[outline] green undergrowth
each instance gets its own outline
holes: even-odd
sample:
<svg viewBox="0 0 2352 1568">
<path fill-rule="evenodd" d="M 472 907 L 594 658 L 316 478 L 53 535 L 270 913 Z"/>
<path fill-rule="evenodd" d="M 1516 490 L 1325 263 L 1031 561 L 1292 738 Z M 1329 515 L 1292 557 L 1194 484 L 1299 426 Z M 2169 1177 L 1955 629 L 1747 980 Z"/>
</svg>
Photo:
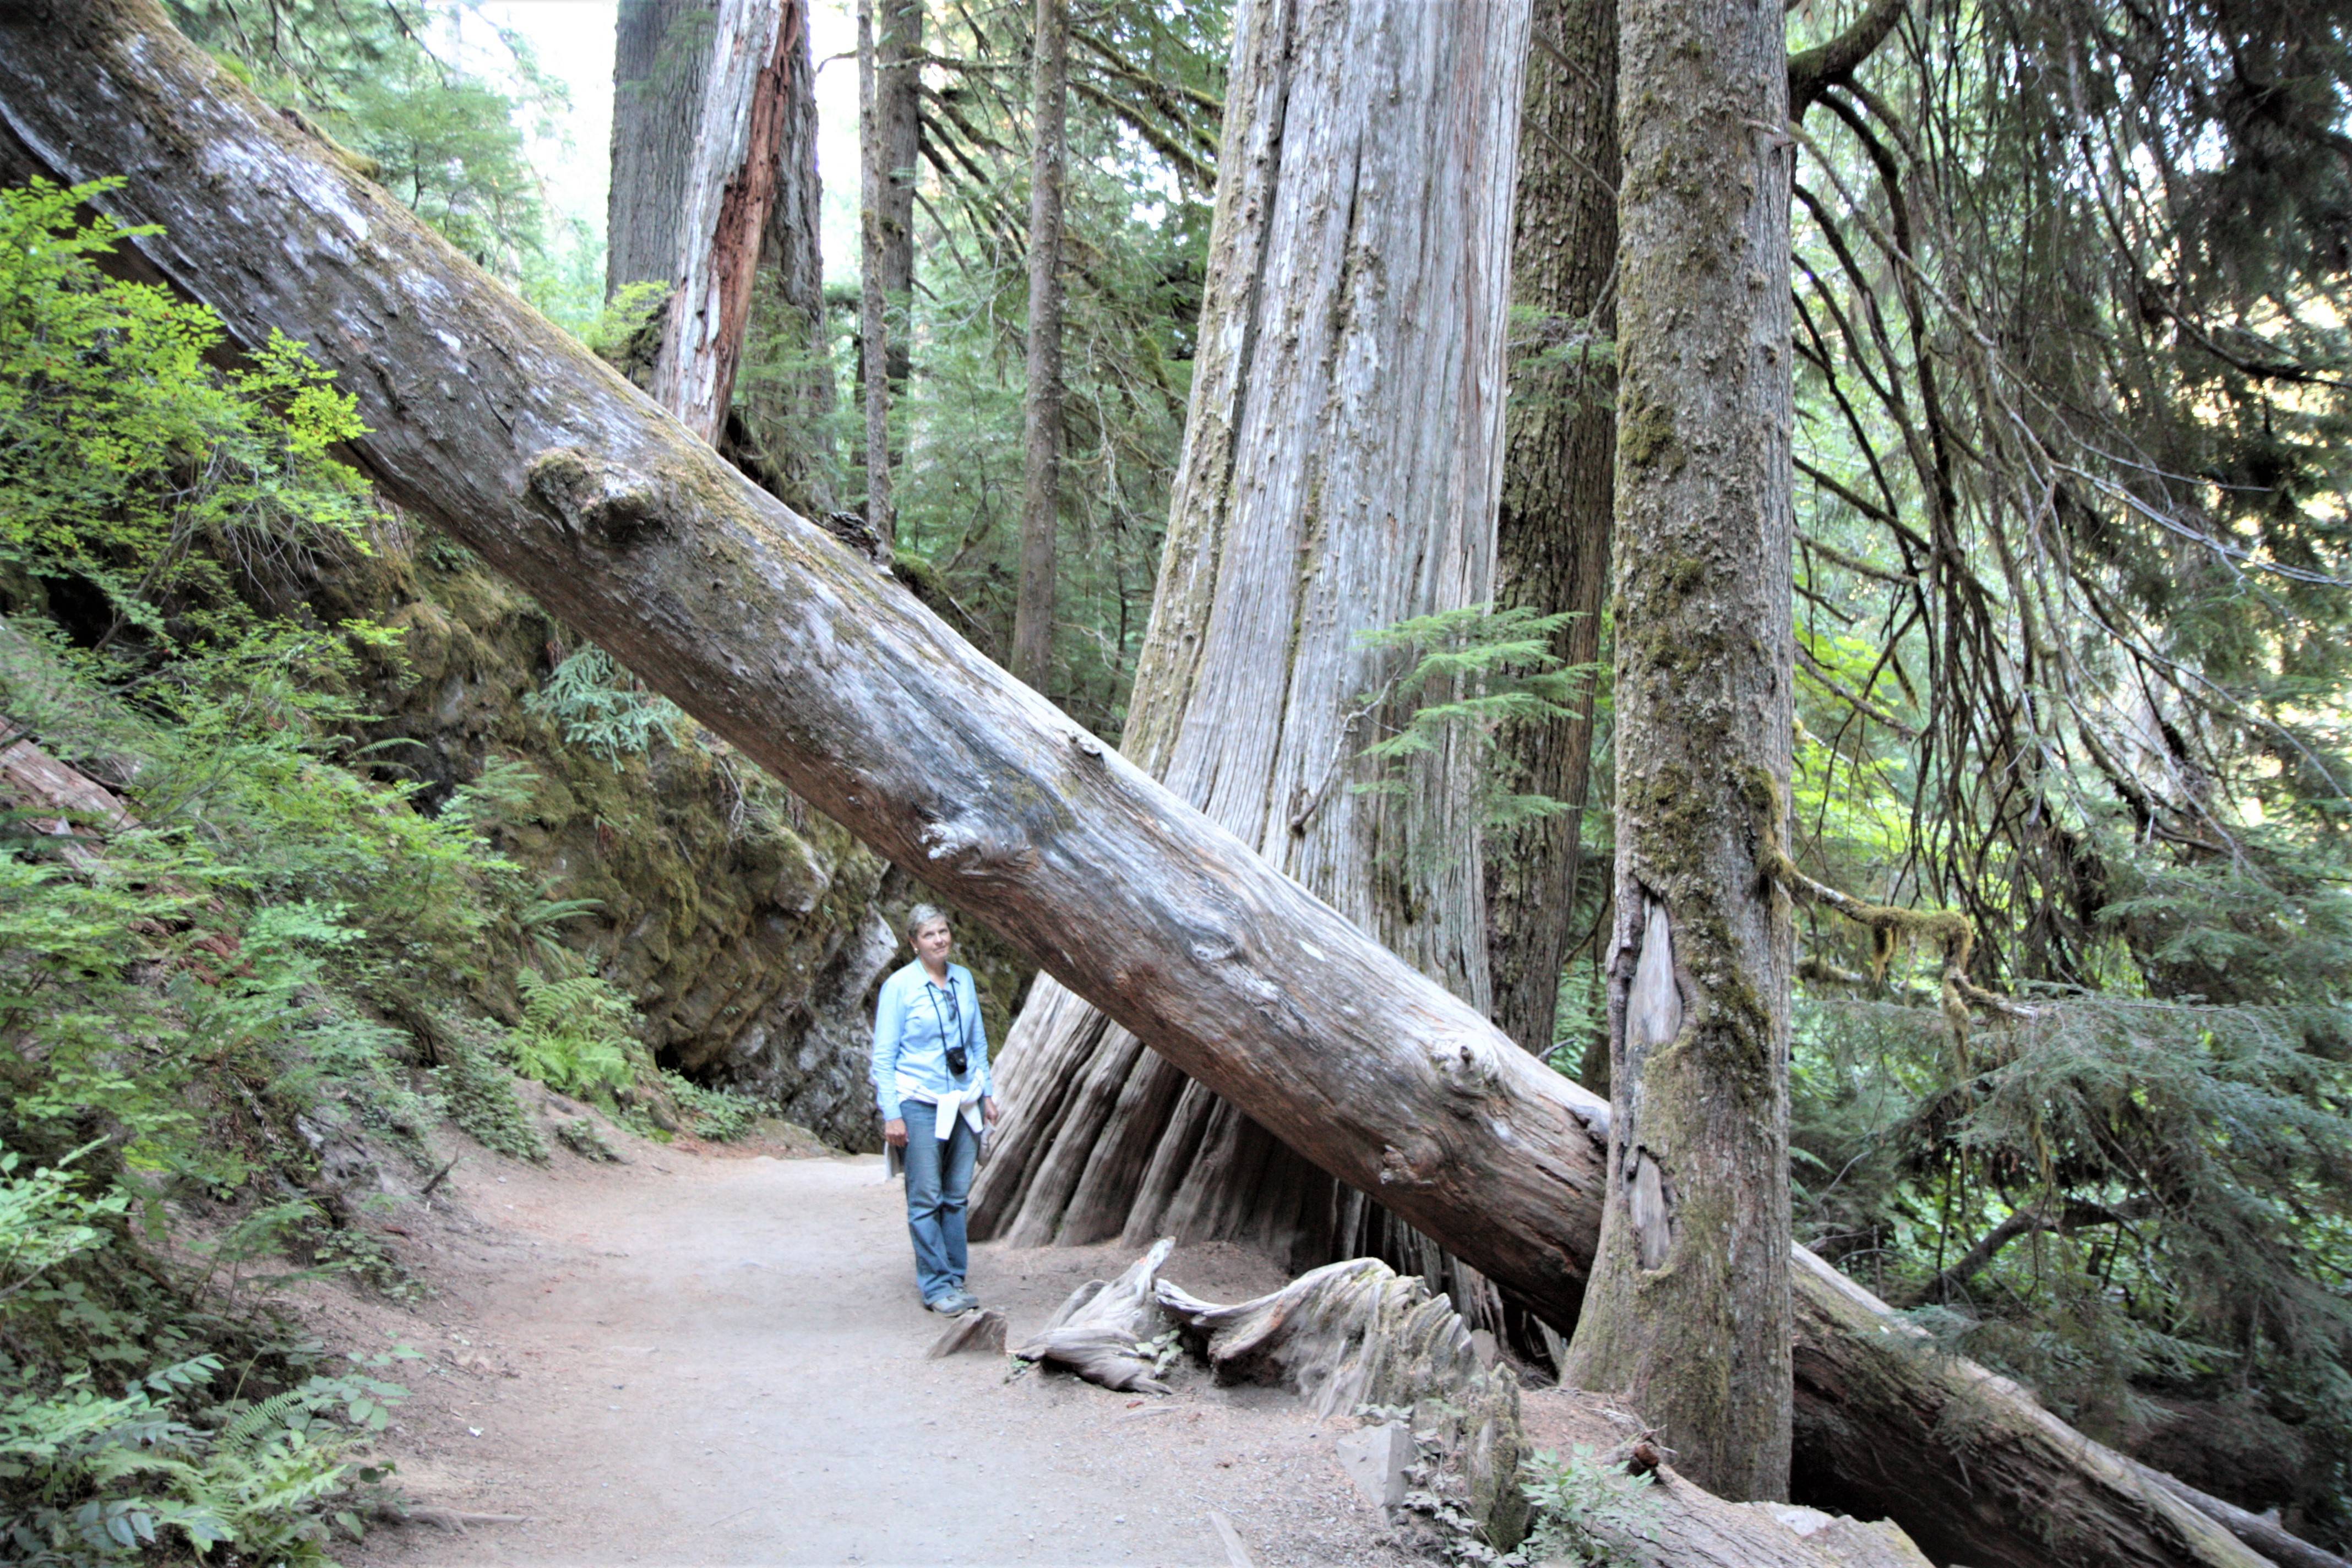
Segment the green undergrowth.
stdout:
<svg viewBox="0 0 2352 1568">
<path fill-rule="evenodd" d="M 1575 1565 L 1579 1568 L 1638 1568 L 1653 1556 L 1635 1546 L 1657 1511 L 1656 1500 L 1645 1493 L 1654 1478 L 1608 1464 L 1591 1446 L 1579 1444 L 1564 1458 L 1552 1451 L 1538 1451 L 1522 1461 L 1520 1484 L 1533 1511 L 1533 1526 L 1519 1553 L 1528 1562 Z"/>
<path fill-rule="evenodd" d="M 497 761 L 428 803 L 422 784 L 387 780 L 366 735 L 368 676 L 402 661 L 402 635 L 362 618 L 324 618 L 299 592 L 303 581 L 367 563 L 382 523 L 364 482 L 333 456 L 359 429 L 351 402 L 290 342 L 232 363 L 212 313 L 97 269 L 117 235 L 77 215 L 93 194 L 39 185 L 0 191 L 0 743 L 26 742 L 109 795 L 0 796 L 0 1556 L 51 1563 L 153 1558 L 271 1563 L 317 1561 L 394 1505 L 368 1446 L 399 1397 L 396 1347 L 371 1347 L 359 1360 L 309 1341 L 280 1309 L 286 1284 L 330 1275 L 396 1297 L 419 1291 L 384 1245 L 378 1221 L 447 1169 L 433 1134 L 446 1121 L 501 1154 L 545 1161 L 550 1148 L 515 1087 L 521 1072 L 651 1135 L 740 1136 L 752 1105 L 656 1071 L 627 998 L 562 941 L 564 924 L 593 905 L 553 897 L 492 845 L 533 795 L 529 772 Z"/>
</svg>

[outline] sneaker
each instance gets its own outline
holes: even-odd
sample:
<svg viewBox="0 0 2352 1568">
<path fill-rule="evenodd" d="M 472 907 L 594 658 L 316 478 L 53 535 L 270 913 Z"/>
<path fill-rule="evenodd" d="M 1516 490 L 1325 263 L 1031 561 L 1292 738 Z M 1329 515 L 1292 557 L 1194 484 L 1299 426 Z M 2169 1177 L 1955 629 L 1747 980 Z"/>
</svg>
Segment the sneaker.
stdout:
<svg viewBox="0 0 2352 1568">
<path fill-rule="evenodd" d="M 960 1285 L 955 1288 L 954 1294 L 961 1304 L 961 1310 L 967 1311 L 980 1309 L 982 1305 L 980 1299 L 966 1287 Z"/>
<path fill-rule="evenodd" d="M 978 1305 L 976 1299 L 960 1290 L 952 1289 L 942 1296 L 927 1300 L 926 1306 L 929 1310 L 951 1318 L 962 1315 Z"/>
</svg>

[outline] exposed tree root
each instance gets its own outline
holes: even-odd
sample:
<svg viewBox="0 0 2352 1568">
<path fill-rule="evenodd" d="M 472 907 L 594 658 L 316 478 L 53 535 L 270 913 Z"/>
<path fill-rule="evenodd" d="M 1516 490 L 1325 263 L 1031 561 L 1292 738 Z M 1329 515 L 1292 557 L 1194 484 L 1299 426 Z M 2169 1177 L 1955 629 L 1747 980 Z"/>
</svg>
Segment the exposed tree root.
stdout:
<svg viewBox="0 0 2352 1568">
<path fill-rule="evenodd" d="M 1024 1360 L 1058 1364 L 1088 1380 L 1112 1389 L 1166 1394 L 1171 1388 L 1158 1377 L 1158 1353 L 1151 1343 L 1165 1329 L 1165 1320 L 1154 1296 L 1155 1276 L 1174 1245 L 1163 1238 L 1114 1282 L 1091 1281 L 1076 1290 L 1042 1331 L 1013 1353 Z"/>
</svg>

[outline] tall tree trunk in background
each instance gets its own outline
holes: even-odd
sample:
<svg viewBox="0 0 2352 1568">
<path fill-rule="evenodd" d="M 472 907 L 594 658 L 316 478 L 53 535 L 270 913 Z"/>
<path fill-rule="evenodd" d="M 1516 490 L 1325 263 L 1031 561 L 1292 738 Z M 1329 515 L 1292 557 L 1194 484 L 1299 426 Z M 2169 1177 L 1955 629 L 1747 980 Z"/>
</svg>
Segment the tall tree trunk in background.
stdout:
<svg viewBox="0 0 2352 1568">
<path fill-rule="evenodd" d="M 1733 1500 L 1785 1497 L 1789 1480 L 1791 1397 L 1787 1068 L 1793 931 L 1775 865 L 1784 845 L 1792 731 L 1789 143 L 1782 8 L 1773 0 L 1620 0 L 1622 60 L 1617 531 L 1615 919 L 1611 965 L 1612 1099 L 1609 1184 L 1600 1251 L 1564 1372 L 1570 1382 L 1619 1394 L 1661 1431 L 1693 1479 Z"/>
<path fill-rule="evenodd" d="M 1051 676 L 1060 457 L 1063 436 L 1062 335 L 1064 289 L 1060 272 L 1065 180 L 1068 25 L 1065 0 L 1036 0 L 1033 86 L 1033 143 L 1024 428 L 1025 466 L 1019 576 L 1011 668 L 1015 676 L 1036 689 L 1045 691 Z"/>
<path fill-rule="evenodd" d="M 1571 1314 L 1599 1233 L 1604 1106 L 1519 1052 L 1475 1010 L 1406 964 L 971 648 L 889 579 L 743 479 L 323 145 L 176 35 L 153 0 L 86 0 L 41 14 L 0 11 L 0 182 L 122 180 L 92 202 L 140 234 L 109 265 L 209 303 L 248 350 L 279 331 L 305 343 L 352 397 L 365 427 L 352 454 L 392 499 L 450 532 L 788 784 L 1150 1037 L 1153 1047 L 1231 1094 L 1353 1186 L 1376 1191 L 1551 1314 Z M 1821 1500 L 1893 1515 L 1937 1559 L 1993 1567 L 2257 1568 L 2262 1560 L 2005 1381 L 1934 1348 L 1855 1284 L 1799 1252 L 1799 1363 Z"/>
<path fill-rule="evenodd" d="M 1449 746 L 1413 762 L 1398 795 L 1359 791 L 1376 775 L 1360 753 L 1403 717 L 1380 692 L 1401 672 L 1402 654 L 1363 647 L 1359 633 L 1491 596 L 1510 208 L 1527 26 L 1525 3 L 1440 7 L 1409 0 L 1252 0 L 1239 10 L 1194 390 L 1162 568 L 1123 744 L 1129 754 L 1402 956 L 1478 1007 L 1488 1000 L 1472 757 Z M 1006 1137 L 974 1194 L 975 1227 L 1023 1242 L 1244 1237 L 1275 1247 L 1297 1268 L 1358 1253 L 1384 1253 L 1448 1289 L 1473 1318 L 1492 1318 L 1493 1289 L 1357 1191 L 1339 1185 L 1249 1118 L 1043 976 L 1000 1056 Z"/>
<path fill-rule="evenodd" d="M 607 211 L 614 230 L 627 235 L 608 257 L 608 286 L 656 278 L 671 285 L 647 381 L 650 393 L 707 441 L 717 443 L 728 413 L 751 314 L 762 241 L 778 190 L 779 164 L 791 113 L 789 53 L 803 40 L 787 36 L 785 0 L 714 0 L 681 5 L 657 0 L 640 8 L 624 5 L 616 24 L 614 186 Z"/>
<path fill-rule="evenodd" d="M 695 141 L 699 129 L 715 22 L 711 0 L 620 0 L 616 16 L 607 233 L 607 298 L 632 282 L 673 282 Z"/>
<path fill-rule="evenodd" d="M 913 196 L 920 151 L 919 99 L 923 0 L 859 0 L 857 15 L 861 94 L 861 351 L 868 522 L 886 542 L 895 538 L 888 420 L 891 400 L 903 390 L 911 368 L 909 345 L 889 328 L 893 308 L 906 320 L 913 278 Z"/>
<path fill-rule="evenodd" d="M 1616 0 L 1535 0 L 1517 202 L 1512 289 L 1516 307 L 1504 484 L 1497 524 L 1497 605 L 1576 616 L 1551 641 L 1552 652 L 1570 667 L 1597 659 L 1609 573 L 1614 453 L 1613 303 L 1609 286 L 1617 244 Z M 1497 736 L 1498 754 L 1525 767 L 1519 788 L 1563 801 L 1570 810 L 1488 834 L 1485 848 L 1496 1023 L 1526 1049 L 1545 1055 L 1554 1042 L 1557 993 L 1570 942 L 1580 867 L 1580 823 L 1588 795 L 1594 719 L 1589 692 L 1573 718 L 1504 725 Z"/>
<path fill-rule="evenodd" d="M 739 427 L 727 449 L 772 493 L 803 514 L 821 515 L 835 509 L 830 425 L 835 396 L 830 335 L 824 306 L 821 233 L 822 192 L 817 165 L 818 117 L 808 22 L 809 0 L 784 0 L 786 89 L 776 197 L 769 213 L 752 314 L 751 341 L 762 355 L 757 374 L 738 388 Z"/>
</svg>

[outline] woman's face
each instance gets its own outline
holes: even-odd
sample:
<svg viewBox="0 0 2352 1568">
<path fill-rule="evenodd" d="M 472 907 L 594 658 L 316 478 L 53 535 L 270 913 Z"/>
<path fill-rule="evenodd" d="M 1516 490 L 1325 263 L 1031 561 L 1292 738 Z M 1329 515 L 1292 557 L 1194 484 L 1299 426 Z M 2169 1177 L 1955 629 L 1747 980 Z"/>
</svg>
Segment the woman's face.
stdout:
<svg viewBox="0 0 2352 1568">
<path fill-rule="evenodd" d="M 917 930 L 913 941 L 918 955 L 928 967 L 935 969 L 945 963 L 952 948 L 953 939 L 951 930 L 948 922 L 942 920 L 930 922 Z"/>
</svg>

